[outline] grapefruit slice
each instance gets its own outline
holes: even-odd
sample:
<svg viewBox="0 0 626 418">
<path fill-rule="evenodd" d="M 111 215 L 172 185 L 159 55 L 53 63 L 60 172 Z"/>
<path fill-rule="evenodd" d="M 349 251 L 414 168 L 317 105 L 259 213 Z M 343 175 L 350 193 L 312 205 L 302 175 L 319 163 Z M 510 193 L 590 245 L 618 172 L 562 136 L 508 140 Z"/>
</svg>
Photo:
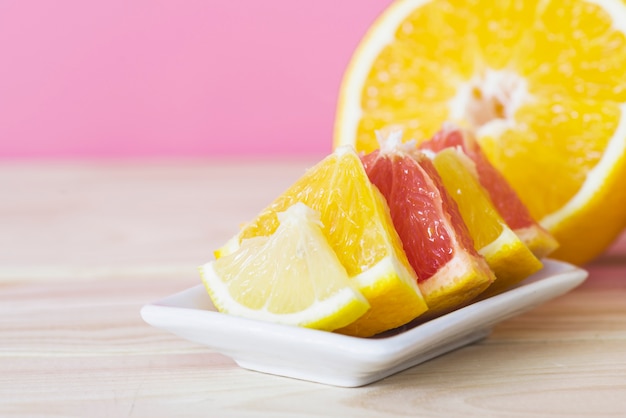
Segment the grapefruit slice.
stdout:
<svg viewBox="0 0 626 418">
<path fill-rule="evenodd" d="M 429 309 L 428 313 L 430 317 L 455 309 L 471 301 L 488 287 L 495 278 L 484 258 L 476 252 L 472 239 L 455 203 L 447 193 L 432 162 L 408 143 L 401 144 L 401 133 L 393 133 L 386 139 L 381 139 L 381 148 L 361 157 L 369 179 L 381 191 L 389 206 L 392 219 L 410 263 L 417 275 L 418 283 Z"/>
<path fill-rule="evenodd" d="M 458 147 L 474 162 L 480 183 L 488 193 L 495 207 L 507 224 L 531 250 L 535 256 L 541 259 L 553 252 L 558 246 L 556 239 L 545 229 L 534 220 L 527 208 L 505 178 L 488 160 L 474 136 L 470 131 L 461 129 L 451 124 L 445 124 L 443 128 L 439 131 L 429 140 L 420 144 L 419 148 L 437 152 L 450 147 Z"/>
</svg>

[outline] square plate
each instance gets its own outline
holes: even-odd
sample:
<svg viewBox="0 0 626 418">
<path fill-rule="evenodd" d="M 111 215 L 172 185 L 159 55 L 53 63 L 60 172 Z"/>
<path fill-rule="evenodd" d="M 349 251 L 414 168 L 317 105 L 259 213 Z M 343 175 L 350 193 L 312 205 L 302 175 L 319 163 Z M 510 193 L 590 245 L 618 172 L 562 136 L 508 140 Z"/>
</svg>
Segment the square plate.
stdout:
<svg viewBox="0 0 626 418">
<path fill-rule="evenodd" d="M 588 275 L 586 271 L 566 263 L 544 259 L 544 268 L 515 287 L 505 292 L 477 302 L 427 322 L 411 324 L 372 338 L 352 337 L 334 333 L 241 318 L 217 312 L 202 284 L 144 306 L 141 311 L 142 318 L 152 326 L 166 330 L 191 341 L 202 344 L 233 359 L 241 367 L 262 372 L 338 386 L 353 387 L 365 385 L 486 337 L 494 325 L 569 291 L 582 283 Z"/>
</svg>

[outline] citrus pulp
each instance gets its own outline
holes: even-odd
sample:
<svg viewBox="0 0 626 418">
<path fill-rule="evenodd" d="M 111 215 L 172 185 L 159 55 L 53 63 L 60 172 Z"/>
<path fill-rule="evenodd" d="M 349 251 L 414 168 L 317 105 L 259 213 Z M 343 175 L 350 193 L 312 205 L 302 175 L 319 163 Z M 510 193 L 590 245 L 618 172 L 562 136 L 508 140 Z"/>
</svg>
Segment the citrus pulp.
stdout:
<svg viewBox="0 0 626 418">
<path fill-rule="evenodd" d="M 201 267 L 203 281 L 216 307 L 222 312 L 243 317 L 330 331 L 348 325 L 364 314 L 369 308 L 368 302 L 358 291 L 323 234 L 319 214 L 301 203 L 297 203 L 278 215 L 279 226 L 271 236 L 261 236 L 244 240 L 235 252 L 213 261 Z"/>
<path fill-rule="evenodd" d="M 357 154 L 351 147 L 340 147 L 309 170 L 249 223 L 245 224 L 239 234 L 216 252 L 220 258 L 236 250 L 246 238 L 272 235 L 278 226 L 277 213 L 300 201 L 319 212 L 325 236 L 358 290 L 365 296 L 371 307 L 363 316 L 337 332 L 358 336 L 370 336 L 403 325 L 425 312 L 427 308 L 418 286 L 414 271 L 410 265 L 402 248 L 402 244 L 395 229 L 385 200 L 376 187 L 372 185 Z"/>
<path fill-rule="evenodd" d="M 450 147 L 457 147 L 472 160 L 475 166 L 480 184 L 488 193 L 495 208 L 508 225 L 532 251 L 539 258 L 544 258 L 559 246 L 554 237 L 533 219 L 528 210 L 519 198 L 517 194 L 498 170 L 491 164 L 482 151 L 478 143 L 470 131 L 459 129 L 448 123 L 429 140 L 420 144 L 420 149 L 425 149 L 437 152 Z"/>
<path fill-rule="evenodd" d="M 487 193 L 480 184 L 473 162 L 459 150 L 451 148 L 447 148 L 435 154 L 433 162 L 446 188 L 456 203 L 474 241 L 475 248 L 483 255 L 496 276 L 496 280 L 490 288 L 490 293 L 508 288 L 541 269 L 542 263 L 509 227 L 494 207 Z"/>
<path fill-rule="evenodd" d="M 455 203 L 448 194 L 431 161 L 408 143 L 401 145 L 401 133 L 397 132 L 381 139 L 381 148 L 361 157 L 368 176 L 386 198 L 394 225 L 400 237 L 409 261 L 417 275 L 418 283 L 429 308 L 429 317 L 457 308 L 469 302 L 486 289 L 494 281 L 494 276 L 484 258 L 476 252 L 472 239 Z"/>
<path fill-rule="evenodd" d="M 609 245 L 626 225 L 626 187 L 622 184 L 626 171 L 626 3 L 615 0 L 545 0 L 502 1 L 400 0 L 392 3 L 370 28 L 352 57 L 341 86 L 335 128 L 334 145 L 351 144 L 361 151 L 369 152 L 377 147 L 374 131 L 401 128 L 407 138 L 415 138 L 418 142 L 430 138 L 445 121 L 454 121 L 476 132 L 477 139 L 490 162 L 504 175 L 534 218 L 556 238 L 560 245 L 552 257 L 580 264 L 593 259 Z"/>
</svg>

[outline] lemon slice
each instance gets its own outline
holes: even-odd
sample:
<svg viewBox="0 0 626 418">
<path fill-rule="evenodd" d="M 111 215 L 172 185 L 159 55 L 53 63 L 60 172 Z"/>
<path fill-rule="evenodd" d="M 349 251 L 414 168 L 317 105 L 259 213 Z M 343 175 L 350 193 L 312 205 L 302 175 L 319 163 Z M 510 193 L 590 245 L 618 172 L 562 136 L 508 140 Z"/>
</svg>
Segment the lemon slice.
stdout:
<svg viewBox="0 0 626 418">
<path fill-rule="evenodd" d="M 489 288 L 490 292 L 506 289 L 541 269 L 542 263 L 510 228 L 498 213 L 487 193 L 480 184 L 474 169 L 473 163 L 462 151 L 451 148 L 447 148 L 435 155 L 433 162 L 446 188 L 456 203 L 473 239 L 476 250 L 484 256 L 489 266 L 495 274 L 496 279 Z"/>
<path fill-rule="evenodd" d="M 244 240 L 235 252 L 205 265 L 201 269 L 203 281 L 218 311 L 238 316 L 329 331 L 346 326 L 364 314 L 369 308 L 369 304 L 356 288 L 324 236 L 318 213 L 301 203 L 297 203 L 278 215 L 280 225 L 270 237 L 262 236 Z"/>
</svg>

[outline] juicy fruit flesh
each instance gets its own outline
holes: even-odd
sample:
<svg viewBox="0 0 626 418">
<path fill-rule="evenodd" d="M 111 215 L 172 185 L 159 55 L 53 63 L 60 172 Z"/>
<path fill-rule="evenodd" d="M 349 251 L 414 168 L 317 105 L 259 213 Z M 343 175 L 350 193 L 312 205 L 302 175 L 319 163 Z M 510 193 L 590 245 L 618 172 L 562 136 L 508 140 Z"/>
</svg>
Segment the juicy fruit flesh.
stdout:
<svg viewBox="0 0 626 418">
<path fill-rule="evenodd" d="M 277 213 L 298 202 L 302 202 L 321 213 L 324 235 L 359 291 L 366 297 L 372 308 L 367 313 L 340 331 L 351 335 L 366 337 L 403 325 L 425 312 L 427 307 L 418 287 L 414 271 L 407 260 L 384 198 L 370 182 L 358 156 L 352 147 L 342 147 L 310 169 L 251 222 L 245 225 L 239 235 L 216 252 L 221 258 L 233 252 L 246 240 L 255 237 L 272 235 L 278 226 Z"/>
<path fill-rule="evenodd" d="M 434 164 L 440 174 L 447 189 L 453 196 L 459 207 L 460 211 L 474 241 L 475 246 L 479 253 L 484 256 L 497 279 L 491 287 L 491 291 L 500 291 L 516 283 L 542 268 L 541 262 L 509 227 L 496 210 L 486 192 L 479 183 L 477 174 L 473 172 L 474 166 L 472 161 L 461 150 L 447 148 L 434 155 Z"/>
<path fill-rule="evenodd" d="M 215 304 L 221 311 L 248 318 L 269 320 L 281 323 L 330 330 L 342 327 L 354 321 L 369 309 L 369 304 L 356 289 L 336 255 L 329 245 L 321 229 L 319 214 L 299 202 L 279 214 L 280 224 L 274 234 L 245 240 L 237 250 L 203 267 L 203 280 Z"/>
<path fill-rule="evenodd" d="M 505 219 L 508 226 L 512 229 L 524 228 L 536 224 L 526 207 L 520 200 L 516 193 L 509 185 L 498 170 L 493 167 L 480 148 L 477 142 L 460 130 L 448 126 L 434 134 L 432 139 L 420 144 L 420 149 L 426 149 L 436 152 L 453 147 L 460 147 L 466 155 L 472 159 L 479 178 L 480 183 L 489 194 L 494 205 L 501 216 Z"/>
<path fill-rule="evenodd" d="M 423 158 L 419 165 L 414 157 L 376 151 L 361 157 L 369 178 L 380 190 L 390 204 L 391 215 L 396 229 L 403 241 L 403 247 L 412 266 L 416 272 L 419 282 L 429 279 L 454 257 L 454 246 L 449 232 L 453 232 L 462 242 L 462 247 L 472 251 L 473 245 L 456 207 L 445 192 L 436 172 L 429 160 Z M 443 207 L 453 207 L 452 212 L 447 212 Z M 391 204 L 394 202 L 402 202 L 402 204 Z"/>
<path fill-rule="evenodd" d="M 324 225 L 324 231 L 332 247 L 338 254 L 350 276 L 356 276 L 375 264 L 392 252 L 401 253 L 401 245 L 398 240 L 389 240 L 387 236 L 394 237 L 396 231 L 391 231 L 379 220 L 386 210 L 377 203 L 382 197 L 373 195 L 378 191 L 372 191 L 362 166 L 356 154 L 344 158 L 336 152 L 326 158 L 324 163 L 310 170 L 277 199 L 252 222 L 245 226 L 240 236 L 240 240 L 261 235 L 271 235 L 278 225 L 276 213 L 284 210 L 295 202 L 302 201 L 322 214 L 322 221 Z M 358 212 L 353 209 L 355 202 L 361 202 Z"/>
<path fill-rule="evenodd" d="M 423 154 L 408 144 L 401 145 L 400 134 L 396 133 L 381 141 L 382 148 L 361 157 L 366 171 L 373 184 L 377 186 L 387 201 L 392 219 L 410 263 L 417 274 L 419 286 L 428 305 L 427 317 L 431 318 L 459 307 L 467 303 L 487 288 L 496 279 L 486 262 L 476 251 L 470 235 L 454 201 L 448 194 L 432 162 Z"/>
<path fill-rule="evenodd" d="M 465 2 L 436 0 L 427 3 L 406 1 L 398 4 L 397 9 L 417 8 L 398 24 L 392 42 L 380 51 L 363 83 L 360 104 L 362 111 L 356 131 L 358 148 L 368 153 L 376 147 L 374 130 L 401 127 L 408 138 L 430 138 L 443 123 L 456 116 L 479 128 L 479 139 L 489 159 L 504 175 L 527 205 L 533 218 L 540 220 L 564 206 L 580 188 L 590 170 L 597 165 L 620 120 L 621 104 L 626 98 L 626 38 L 610 15 L 598 5 L 580 1 L 551 1 L 495 2 L 488 0 Z M 545 178 L 559 178 L 558 184 L 545 184 Z M 527 186 L 534 183 L 543 185 L 538 191 Z M 466 92 L 464 100 L 459 99 L 460 92 Z"/>
<path fill-rule="evenodd" d="M 273 240 L 269 237 L 255 237 L 243 242 L 238 253 L 218 259 L 215 264 L 215 270 L 221 273 L 230 293 L 236 301 L 252 309 L 263 309 L 269 312 L 284 313 L 296 312 L 302 308 L 311 305 L 317 298 L 326 299 L 342 288 L 351 286 L 347 273 L 326 241 L 321 229 L 321 223 L 315 219 L 307 220 L 304 215 L 292 214 L 301 204 L 296 204 L 278 215 L 287 215 L 273 235 Z M 254 292 L 250 292 L 250 283 L 257 281 L 259 276 L 264 277 L 264 286 L 256 286 Z M 273 296 L 278 292 L 290 294 L 288 301 L 278 299 Z M 264 255 L 260 257 L 248 257 L 252 252 Z M 297 280 L 296 275 L 302 275 L 310 280 Z M 283 270 L 275 266 L 287 266 Z M 253 251 L 245 251 L 246 248 L 253 248 Z"/>
<path fill-rule="evenodd" d="M 607 107 L 604 112 L 601 106 L 599 112 L 604 113 L 602 119 L 614 119 L 589 125 L 569 120 L 567 124 L 540 121 L 541 117 L 524 114 L 528 109 L 521 109 L 517 116 L 524 121 L 526 127 L 515 130 L 508 130 L 497 138 L 497 147 L 493 143 L 496 139 L 490 136 L 481 137 L 481 143 L 489 160 L 504 174 L 507 180 L 516 190 L 534 218 L 541 220 L 566 205 L 579 190 L 587 178 L 587 174 L 598 164 L 612 134 L 617 126 L 620 109 Z M 573 109 L 571 115 L 589 114 L 592 110 Z M 528 184 L 542 184 L 541 188 L 535 191 Z M 545 182 L 547 178 L 559 179 L 559 182 Z M 563 153 L 564 141 L 567 141 L 567 154 Z M 554 109 L 562 106 L 554 104 Z M 598 108 L 597 104 L 589 106 Z M 571 106 L 575 108 L 581 108 L 577 105 Z"/>
<path fill-rule="evenodd" d="M 400 236 L 412 240 L 408 243 L 404 242 L 403 246 L 408 258 L 416 272 L 419 282 L 428 279 L 453 257 L 450 236 L 444 226 L 440 224 L 439 220 L 442 215 L 432 190 L 433 186 L 429 185 L 421 186 L 430 181 L 411 167 L 417 164 L 408 158 L 381 157 L 378 150 L 362 158 L 365 167 L 369 178 L 381 191 L 386 198 L 388 202 L 397 200 L 400 194 L 411 202 L 406 206 L 391 207 L 391 213 L 394 224 Z M 410 228 L 414 223 L 424 225 L 426 230 L 426 234 L 414 233 Z M 408 206 L 419 207 L 419 210 L 405 210 Z M 397 184 L 406 185 L 410 190 L 399 188 Z M 426 253 L 432 256 L 425 260 L 421 255 Z M 422 261 L 417 264 L 415 260 Z M 395 159 L 395 163 L 390 160 Z"/>
<path fill-rule="evenodd" d="M 203 280 L 219 311 L 252 318 L 328 330 L 355 336 L 368 337 L 402 325 L 425 313 L 424 318 L 429 319 L 467 304 L 488 288 L 494 289 L 494 272 L 490 270 L 491 263 L 478 254 L 455 200 L 451 198 L 433 162 L 412 146 L 395 154 L 377 151 L 360 159 L 353 150 L 339 149 L 310 170 L 252 222 L 244 226 L 242 232 L 219 251 L 220 257 L 203 268 Z M 351 276 L 345 266 L 346 254 L 352 247 L 331 247 L 336 234 L 342 235 L 344 224 L 350 225 L 373 221 L 376 227 L 359 237 L 348 237 L 363 247 L 382 247 L 383 257 Z M 528 275 L 528 271 L 502 265 L 497 270 L 507 274 L 497 291 Z M 335 188 L 363 188 L 358 203 L 345 199 L 351 193 L 333 193 Z M 373 207 L 373 216 L 363 220 L 363 207 Z M 311 209 L 297 199 L 304 199 L 321 209 L 321 213 Z M 435 155 L 434 162 L 440 161 L 447 151 L 457 154 L 452 148 Z M 493 259 L 503 265 L 506 259 L 498 254 Z M 462 177 L 473 178 L 470 173 L 457 170 Z M 418 279 L 412 267 L 422 275 L 418 289 Z M 477 241 L 482 249 L 493 246 Z M 283 205 L 288 205 L 284 214 L 278 209 Z M 321 219 L 326 219 L 331 228 L 327 228 Z M 398 136 L 397 147 L 402 144 Z"/>
<path fill-rule="evenodd" d="M 460 208 L 465 222 L 473 238 L 476 249 L 480 250 L 496 240 L 502 234 L 505 224 L 493 206 L 487 203 L 489 199 L 484 190 L 471 172 L 472 164 L 468 158 L 455 150 L 448 148 L 438 153 L 432 161 L 440 174 L 447 189 L 453 196 Z"/>
<path fill-rule="evenodd" d="M 482 151 L 480 146 L 471 133 L 465 130 L 461 130 L 451 124 L 447 124 L 429 140 L 420 144 L 420 149 L 437 152 L 447 148 L 457 148 L 470 158 L 474 164 L 481 185 L 489 195 L 498 213 L 539 259 L 543 258 L 549 255 L 558 247 L 558 243 L 552 235 L 534 220 L 514 189 L 510 186 L 502 174 L 491 164 Z"/>
</svg>

